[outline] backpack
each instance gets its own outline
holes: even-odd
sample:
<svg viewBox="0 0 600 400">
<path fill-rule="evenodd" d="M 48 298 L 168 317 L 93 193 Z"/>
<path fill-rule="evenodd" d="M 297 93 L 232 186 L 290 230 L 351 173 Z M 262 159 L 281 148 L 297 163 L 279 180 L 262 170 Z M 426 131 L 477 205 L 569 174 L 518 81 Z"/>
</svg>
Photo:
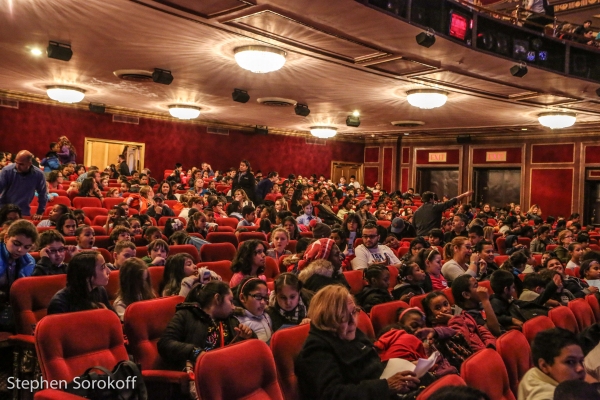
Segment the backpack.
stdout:
<svg viewBox="0 0 600 400">
<path fill-rule="evenodd" d="M 524 322 L 539 316 L 547 316 L 549 311 L 546 307 L 542 306 L 530 301 L 514 300 L 509 307 L 510 316 Z"/>
</svg>

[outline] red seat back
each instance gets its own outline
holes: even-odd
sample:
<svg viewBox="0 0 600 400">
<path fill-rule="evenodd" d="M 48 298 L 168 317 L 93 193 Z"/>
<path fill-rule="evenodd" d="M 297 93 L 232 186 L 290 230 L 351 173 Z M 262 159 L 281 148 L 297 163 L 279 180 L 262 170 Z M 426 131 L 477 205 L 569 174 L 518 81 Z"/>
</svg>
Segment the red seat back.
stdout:
<svg viewBox="0 0 600 400">
<path fill-rule="evenodd" d="M 406 303 L 398 300 L 399 301 L 394 301 L 376 305 L 371 309 L 370 317 L 375 333 L 377 334 L 386 326 L 397 322 L 397 310 L 401 308 L 407 308 L 410 306 Z"/>
<path fill-rule="evenodd" d="M 56 196 L 58 197 L 54 197 L 48 204 L 48 205 L 52 206 L 56 204 L 62 204 L 68 207 L 71 207 L 71 201 L 69 197 L 67 196 Z"/>
<path fill-rule="evenodd" d="M 505 255 L 506 253 L 506 249 L 505 238 L 503 237 L 498 237 L 496 240 L 496 244 L 498 252 L 501 255 Z"/>
<path fill-rule="evenodd" d="M 507 255 L 499 255 L 495 257 L 494 258 L 494 262 L 497 264 L 495 265 L 501 266 L 504 262 L 508 260 L 509 256 Z"/>
<path fill-rule="evenodd" d="M 596 323 L 596 319 L 593 311 L 586 299 L 580 298 L 571 301 L 568 303 L 568 307 L 573 313 L 577 322 L 578 328 L 580 332 L 587 327 L 592 325 Z"/>
<path fill-rule="evenodd" d="M 43 378 L 48 381 L 64 380 L 68 382 L 81 375 L 91 366 L 102 366 L 110 370 L 119 362 L 128 359 L 128 355 L 124 345 L 124 340 L 121 322 L 116 314 L 112 311 L 104 309 L 96 309 L 96 310 L 50 315 L 39 321 L 35 331 L 36 350 Z"/>
<path fill-rule="evenodd" d="M 195 263 L 199 263 L 201 259 L 197 249 L 194 245 L 189 244 L 186 244 L 182 245 L 173 245 L 169 246 L 169 256 L 181 253 L 186 253 L 190 255 L 193 259 Z"/>
<path fill-rule="evenodd" d="M 378 220 L 377 219 L 376 224 L 383 227 L 387 229 L 391 224 L 391 221 L 389 220 Z"/>
<path fill-rule="evenodd" d="M 393 266 L 389 266 L 387 267 L 390 273 L 389 287 L 387 288 L 391 291 L 397 285 L 399 277 L 398 278 L 399 272 L 398 268 L 397 268 Z"/>
<path fill-rule="evenodd" d="M 198 359 L 195 368 L 195 377 L 196 389 L 200 399 L 240 399 L 244 398 L 258 400 L 283 400 L 283 396 L 277 380 L 276 367 L 271 351 L 265 343 L 259 340 L 246 340 L 241 343 L 216 349 L 202 354 Z M 235 384 L 230 380 L 235 377 Z"/>
<path fill-rule="evenodd" d="M 103 204 L 102 206 L 107 209 L 111 209 L 115 206 L 125 201 L 124 200 L 123 198 L 104 198 L 103 200 Z"/>
<path fill-rule="evenodd" d="M 422 300 L 427 296 L 427 294 L 423 294 L 421 295 L 414 296 L 410 299 L 409 303 L 410 307 L 416 307 L 420 309 L 424 312 L 425 311 L 422 304 Z"/>
<path fill-rule="evenodd" d="M 248 240 L 254 240 L 252 239 L 263 241 L 267 241 L 267 238 L 265 234 L 261 232 L 240 232 L 238 238 L 239 243 L 241 243 Z"/>
<path fill-rule="evenodd" d="M 300 232 L 300 236 L 303 237 L 312 238 L 314 237 L 312 231 L 308 231 L 310 232 Z"/>
<path fill-rule="evenodd" d="M 100 215 L 103 216 L 107 216 L 109 211 L 105 208 L 101 207 L 83 207 L 82 210 L 87 217 L 91 219 L 90 220 L 94 221 L 95 217 Z"/>
<path fill-rule="evenodd" d="M 295 361 L 298 356 L 309 333 L 310 328 L 310 324 L 307 324 L 299 326 L 276 331 L 271 339 L 270 344 L 276 366 L 278 381 L 284 396 L 285 400 L 300 400 L 300 395 L 298 387 L 298 382 L 294 366 Z"/>
<path fill-rule="evenodd" d="M 108 247 L 112 245 L 112 240 L 111 242 L 110 236 L 96 236 L 95 239 L 95 244 L 98 248 L 107 249 Z"/>
<path fill-rule="evenodd" d="M 355 249 L 362 244 L 363 244 L 363 242 L 362 238 L 356 238 L 353 243 L 353 248 Z"/>
<path fill-rule="evenodd" d="M 10 292 L 10 302 L 14 312 L 17 334 L 33 335 L 36 324 L 47 314 L 47 308 L 53 296 L 66 285 L 66 273 L 59 275 L 45 276 L 21 278 L 16 280 L 11 287 Z"/>
<path fill-rule="evenodd" d="M 206 267 L 210 270 L 215 272 L 221 277 L 223 281 L 228 283 L 233 275 L 233 273 L 231 270 L 231 261 L 227 260 L 222 260 L 224 261 L 201 262 L 197 264 L 198 268 L 202 267 Z"/>
<path fill-rule="evenodd" d="M 158 266 L 154 267 L 149 267 L 148 269 L 152 285 L 153 291 L 154 289 L 155 294 L 160 295 L 159 290 L 160 283 L 162 282 L 164 273 L 164 267 L 162 266 Z"/>
<path fill-rule="evenodd" d="M 563 306 L 559 306 L 554 308 L 549 311 L 548 316 L 552 321 L 556 327 L 558 327 L 569 330 L 575 333 L 579 333 L 579 328 L 575 316 L 571 310 L 567 307 Z"/>
<path fill-rule="evenodd" d="M 236 248 L 230 243 L 216 243 L 214 244 L 206 244 L 201 247 L 200 252 L 200 258 L 203 262 L 220 261 L 226 260 L 228 261 L 232 261 L 236 253 Z"/>
<path fill-rule="evenodd" d="M 134 356 L 135 362 L 141 364 L 142 370 L 155 369 L 166 369 L 158 352 L 157 347 L 157 343 L 176 311 L 176 305 L 184 301 L 183 296 L 170 296 L 161 298 L 137 302 L 133 303 L 126 308 L 124 319 L 123 332 L 127 336 L 129 343 L 129 351 Z"/>
<path fill-rule="evenodd" d="M 357 316 L 357 322 L 356 320 L 357 328 L 360 330 L 370 339 L 375 342 L 376 337 L 374 329 L 371 321 L 367 313 L 361 310 Z"/>
<path fill-rule="evenodd" d="M 555 326 L 551 319 L 545 316 L 539 316 L 527 321 L 523 324 L 522 331 L 526 338 L 530 345 L 531 344 L 536 335 L 541 331 L 554 328 Z"/>
<path fill-rule="evenodd" d="M 102 255 L 105 260 L 105 262 L 109 263 L 113 263 L 114 262 L 113 253 L 109 252 L 106 248 L 98 248 L 97 251 L 99 251 Z M 97 240 L 96 238 L 96 245 L 98 245 Z"/>
<path fill-rule="evenodd" d="M 518 386 L 523 376 L 533 365 L 532 360 L 531 349 L 526 337 L 522 333 L 517 330 L 511 330 L 501 336 L 497 339 L 496 348 L 504 363 L 507 371 L 510 387 L 515 397 L 517 397 L 518 391 Z"/>
<path fill-rule="evenodd" d="M 592 309 L 594 313 L 597 322 L 600 322 L 600 304 L 598 300 L 594 294 L 591 294 L 586 296 L 586 300 Z"/>
<path fill-rule="evenodd" d="M 236 233 L 230 232 L 209 232 L 207 235 L 206 240 L 211 243 L 230 243 L 237 248 L 239 244 L 238 239 L 235 234 Z"/>
<path fill-rule="evenodd" d="M 353 270 L 349 271 L 344 271 L 343 274 L 347 281 L 350 286 L 350 292 L 353 294 L 357 294 L 361 292 L 364 286 L 363 271 L 361 270 Z"/>
<path fill-rule="evenodd" d="M 119 270 L 115 270 L 110 272 L 109 279 L 108 283 L 105 288 L 107 292 L 109 300 L 110 300 L 111 304 L 113 303 L 117 296 L 118 290 L 119 292 L 120 285 Z"/>
<path fill-rule="evenodd" d="M 507 372 L 502 359 L 498 353 L 491 349 L 483 349 L 474 354 L 464 361 L 461 367 L 461 376 L 469 386 L 473 387 L 487 394 L 491 400 L 516 400 L 510 388 Z"/>
<path fill-rule="evenodd" d="M 235 230 L 236 229 L 239 222 L 237 218 L 215 218 L 215 222 L 220 226 L 227 226 L 231 227 Z"/>
<path fill-rule="evenodd" d="M 279 267 L 278 265 L 278 261 L 270 257 L 266 257 L 265 264 L 265 275 L 267 279 L 268 282 L 275 280 L 276 278 L 280 273 Z"/>
<path fill-rule="evenodd" d="M 102 207 L 102 203 L 101 200 L 95 197 L 75 197 L 73 200 L 73 207 L 77 208 L 90 207 L 94 207 L 98 208 Z"/>
<path fill-rule="evenodd" d="M 416 400 L 427 400 L 438 390 L 443 387 L 448 386 L 466 386 L 465 381 L 461 377 L 457 375 L 451 374 L 452 375 L 447 375 L 435 381 L 431 384 L 418 395 Z"/>
</svg>

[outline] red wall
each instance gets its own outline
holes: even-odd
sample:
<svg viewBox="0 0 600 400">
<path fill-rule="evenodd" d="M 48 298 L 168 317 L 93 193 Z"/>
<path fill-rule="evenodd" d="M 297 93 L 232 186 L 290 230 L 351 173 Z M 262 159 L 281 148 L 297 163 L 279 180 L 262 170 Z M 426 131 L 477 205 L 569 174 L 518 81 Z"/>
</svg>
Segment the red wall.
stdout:
<svg viewBox="0 0 600 400">
<path fill-rule="evenodd" d="M 113 123 L 111 114 L 96 114 L 88 111 L 66 107 L 20 102 L 18 109 L 0 107 L 0 151 L 16 152 L 23 149 L 28 149 L 41 158 L 46 154 L 50 141 L 56 141 L 61 134 L 67 136 L 76 147 L 78 164 L 83 162 L 84 137 L 140 142 L 146 145 L 145 163 L 157 178 L 163 170 L 172 168 L 176 162 L 181 162 L 185 169 L 206 161 L 215 169 L 226 169 L 239 166 L 239 161 L 245 158 L 249 160 L 254 170 L 270 171 L 275 170 L 286 176 L 291 173 L 306 175 L 316 173 L 329 177 L 331 172 L 331 161 L 363 162 L 365 144 L 336 141 L 330 141 L 325 145 L 307 145 L 303 137 L 272 135 L 265 136 L 230 130 L 229 136 L 207 134 L 204 126 L 189 123 L 140 118 L 139 125 Z"/>
</svg>

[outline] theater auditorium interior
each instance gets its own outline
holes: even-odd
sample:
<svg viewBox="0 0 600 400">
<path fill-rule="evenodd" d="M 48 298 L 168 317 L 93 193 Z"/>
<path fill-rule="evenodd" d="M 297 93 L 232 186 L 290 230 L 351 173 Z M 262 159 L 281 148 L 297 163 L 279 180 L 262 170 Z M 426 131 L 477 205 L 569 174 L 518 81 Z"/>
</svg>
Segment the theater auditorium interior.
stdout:
<svg viewBox="0 0 600 400">
<path fill-rule="evenodd" d="M 543 399 L 600 398 L 600 58 L 600 5 L 595 1 L 541 0 L 196 0 L 0 0 L 0 397 L 18 399 L 134 398 L 139 399 L 333 399 L 357 398 L 534 400 Z M 71 382 L 106 384 L 108 378 L 124 383 L 139 378 L 135 389 L 117 387 L 105 398 Z M 85 375 L 90 367 L 105 367 L 101 377 Z"/>
</svg>

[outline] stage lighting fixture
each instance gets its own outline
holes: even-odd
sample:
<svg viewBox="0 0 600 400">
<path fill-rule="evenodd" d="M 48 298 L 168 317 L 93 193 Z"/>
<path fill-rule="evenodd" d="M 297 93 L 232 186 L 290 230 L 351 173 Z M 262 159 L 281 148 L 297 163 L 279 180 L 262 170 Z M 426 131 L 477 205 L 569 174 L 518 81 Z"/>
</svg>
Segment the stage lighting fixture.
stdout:
<svg viewBox="0 0 600 400">
<path fill-rule="evenodd" d="M 424 47 L 428 48 L 432 46 L 435 42 L 436 40 L 434 34 L 430 32 L 420 32 L 416 37 L 417 44 Z"/>
<path fill-rule="evenodd" d="M 169 70 L 165 70 L 158 68 L 154 68 L 154 72 L 152 74 L 152 80 L 156 83 L 164 84 L 167 85 L 171 84 L 174 78 Z"/>
<path fill-rule="evenodd" d="M 360 117 L 358 116 L 352 115 L 348 115 L 346 121 L 346 125 L 352 127 L 359 127 L 360 125 Z"/>
<path fill-rule="evenodd" d="M 518 64 L 510 68 L 510 72 L 512 76 L 518 77 L 520 78 L 524 76 L 528 73 L 528 70 L 526 66 L 522 64 Z"/>
<path fill-rule="evenodd" d="M 310 114 L 310 110 L 307 105 L 303 104 L 297 103 L 294 110 L 296 115 L 302 116 L 305 117 L 309 115 Z"/>
<path fill-rule="evenodd" d="M 47 52 L 48 58 L 59 59 L 57 60 L 68 61 L 71 59 L 73 53 L 70 45 L 56 42 L 50 41 L 47 48 Z"/>
<path fill-rule="evenodd" d="M 233 94 L 232 92 L 232 97 L 235 102 L 245 103 L 249 101 L 250 97 L 247 92 L 247 91 L 239 89 L 234 89 Z"/>
<path fill-rule="evenodd" d="M 101 114 L 105 113 L 106 109 L 106 108 L 105 104 L 97 103 L 89 103 L 89 110 L 95 113 Z"/>
</svg>

